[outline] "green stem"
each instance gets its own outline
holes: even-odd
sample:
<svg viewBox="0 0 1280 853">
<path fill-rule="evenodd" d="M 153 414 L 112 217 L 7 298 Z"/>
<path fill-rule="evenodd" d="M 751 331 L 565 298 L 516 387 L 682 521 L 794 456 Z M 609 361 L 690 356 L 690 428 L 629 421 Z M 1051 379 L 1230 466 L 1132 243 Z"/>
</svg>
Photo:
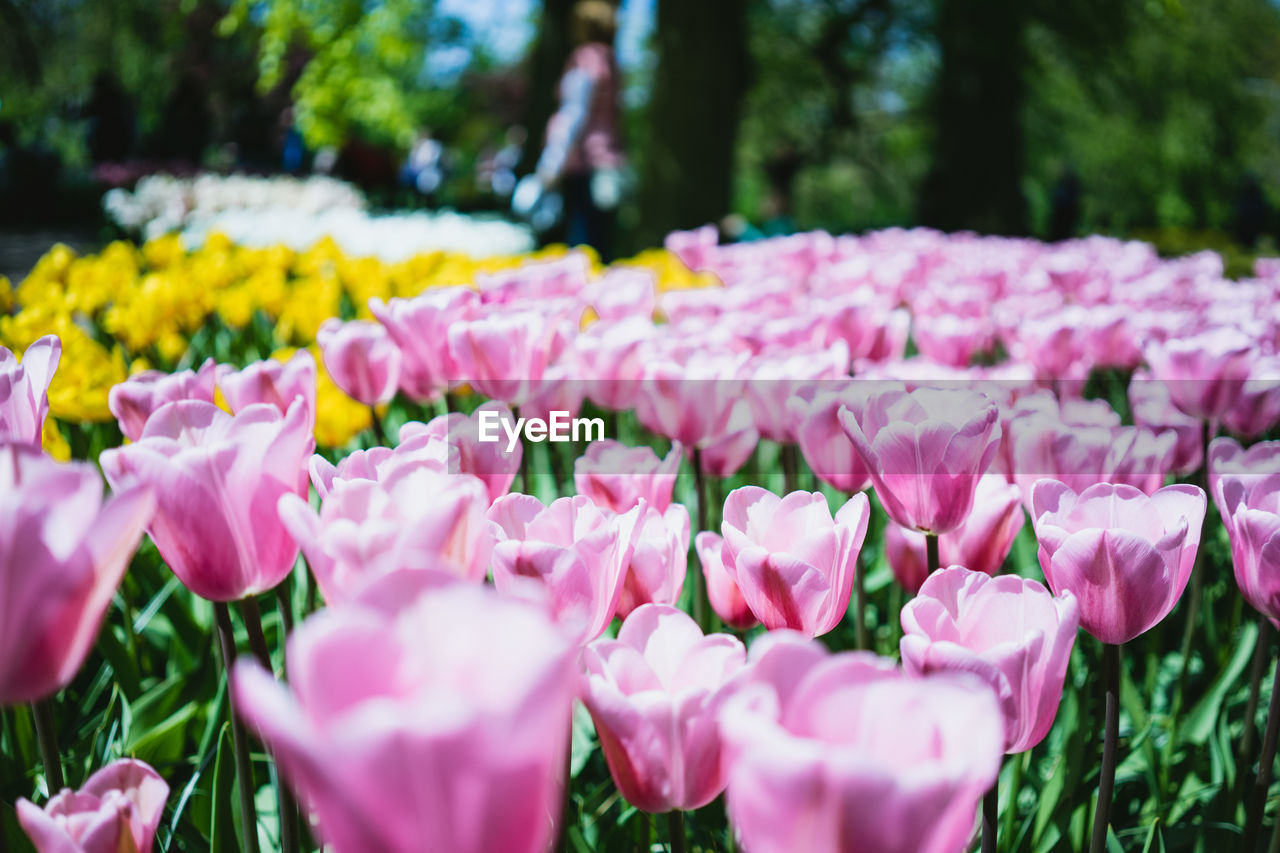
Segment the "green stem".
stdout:
<svg viewBox="0 0 1280 853">
<path fill-rule="evenodd" d="M 1007 843 L 1013 835 L 1018 803 L 1022 780 L 1024 763 L 1028 754 L 1024 753 L 1014 756 L 1012 763 L 1011 776 L 1004 816 L 1002 831 Z"/>
<path fill-rule="evenodd" d="M 1246 786 L 1247 768 L 1252 757 L 1256 735 L 1256 718 L 1260 697 L 1261 683 L 1265 671 L 1270 643 L 1270 622 L 1264 617 L 1260 617 L 1250 672 L 1250 690 L 1243 720 L 1243 732 L 1241 738 L 1237 764 L 1238 770 L 1232 792 L 1230 807 L 1231 811 L 1230 818 L 1234 821 L 1236 806 L 1244 801 L 1244 790 Z"/>
<path fill-rule="evenodd" d="M 292 603 L 292 574 L 290 574 L 275 588 L 274 592 L 278 610 L 282 621 L 284 632 L 286 638 L 293 633 L 294 619 Z"/>
<path fill-rule="evenodd" d="M 928 573 L 932 574 L 941 568 L 940 561 L 938 535 L 933 533 L 925 533 L 927 564 Z"/>
<path fill-rule="evenodd" d="M 1277 666 L 1274 675 L 1262 752 L 1253 794 L 1252 802 L 1246 820 L 1242 850 L 1251 851 L 1256 850 L 1256 841 L 1260 832 L 1270 785 L 1277 744 L 1277 736 L 1280 732 L 1280 666 Z"/>
<path fill-rule="evenodd" d="M 671 853 L 685 853 L 686 848 L 685 839 L 685 830 L 683 812 L 676 810 L 667 813 L 668 836 Z"/>
<path fill-rule="evenodd" d="M 1104 726 L 1104 740 L 1096 809 L 1093 823 L 1090 853 L 1104 853 L 1110 820 L 1110 813 L 1113 797 L 1118 748 L 1120 668 L 1121 658 L 1121 646 L 1117 644 L 1105 644 L 1103 650 L 1103 677 L 1105 693 Z"/>
<path fill-rule="evenodd" d="M 695 447 L 692 453 L 692 462 L 694 473 L 697 510 L 696 517 L 697 526 L 694 535 L 707 529 L 707 501 L 706 486 L 702 468 L 702 451 Z M 704 634 L 709 632 L 710 622 L 707 610 L 705 580 L 702 572 L 694 570 L 690 574 L 693 580 L 692 597 L 692 616 Z"/>
<path fill-rule="evenodd" d="M 858 555 L 854 581 L 855 587 L 856 627 L 856 649 L 861 650 L 870 649 L 869 628 L 867 620 L 867 604 L 865 582 L 865 575 L 868 568 L 864 549 Z"/>
<path fill-rule="evenodd" d="M 799 485 L 798 447 L 794 444 L 782 445 L 780 452 L 780 459 L 783 472 L 783 494 L 788 494 L 798 489 Z"/>
<path fill-rule="evenodd" d="M 375 406 L 370 406 L 371 426 L 376 445 L 381 446 L 389 446 L 385 432 Z"/>
<path fill-rule="evenodd" d="M 31 707 L 44 769 L 48 793 L 51 798 L 64 788 L 64 780 L 51 699 L 47 697 L 31 703 Z"/>
<path fill-rule="evenodd" d="M 998 778 L 984 796 L 982 802 L 981 849 L 982 853 L 996 853 L 997 849 L 998 795 L 999 782 Z"/>
<path fill-rule="evenodd" d="M 234 758 L 239 790 L 243 846 L 244 853 L 258 853 L 257 834 L 257 817 L 254 799 L 255 787 L 247 737 L 231 696 L 229 677 L 236 658 L 234 632 L 227 603 L 214 601 L 215 613 L 224 668 L 224 675 L 228 681 L 227 693 L 232 729 Z"/>
<path fill-rule="evenodd" d="M 260 664 L 270 673 L 274 673 L 256 598 L 248 597 L 239 602 L 242 617 L 246 627 L 252 651 Z M 278 777 L 278 771 L 275 780 L 278 800 L 281 832 L 281 845 L 283 853 L 297 853 L 298 849 L 297 823 L 298 809 L 288 788 Z"/>
</svg>

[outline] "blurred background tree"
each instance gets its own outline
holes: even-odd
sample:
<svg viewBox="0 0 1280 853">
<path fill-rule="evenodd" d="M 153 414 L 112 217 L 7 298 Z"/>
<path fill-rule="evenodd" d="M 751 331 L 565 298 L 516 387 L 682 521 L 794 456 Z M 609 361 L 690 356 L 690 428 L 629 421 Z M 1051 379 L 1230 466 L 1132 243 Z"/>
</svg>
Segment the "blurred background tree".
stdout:
<svg viewBox="0 0 1280 853">
<path fill-rule="evenodd" d="M 913 224 L 1059 237 L 1094 231 L 1249 243 L 1274 237 L 1276 192 L 1280 189 L 1280 5 L 1274 0 L 1080 0 L 699 0 L 619 0 L 628 31 L 623 59 L 629 151 L 639 188 L 621 217 L 623 249 L 655 244 L 667 230 L 738 215 L 735 232 L 764 233 L 819 227 L 842 231 Z M 49 153 L 66 181 L 82 180 L 90 160 L 83 114 L 100 71 L 111 71 L 135 115 L 133 156 L 162 158 L 186 144 L 174 128 L 209 123 L 202 163 L 221 168 L 279 169 L 279 137 L 297 130 L 310 150 L 361 143 L 381 147 L 394 162 L 426 128 L 444 142 L 454 162 L 443 201 L 467 207 L 498 203 L 473 191 L 475 167 L 516 124 L 527 130 L 522 171 L 532 169 L 570 45 L 571 0 L 0 0 L 0 128 L 8 127 L 0 148 Z"/>
</svg>

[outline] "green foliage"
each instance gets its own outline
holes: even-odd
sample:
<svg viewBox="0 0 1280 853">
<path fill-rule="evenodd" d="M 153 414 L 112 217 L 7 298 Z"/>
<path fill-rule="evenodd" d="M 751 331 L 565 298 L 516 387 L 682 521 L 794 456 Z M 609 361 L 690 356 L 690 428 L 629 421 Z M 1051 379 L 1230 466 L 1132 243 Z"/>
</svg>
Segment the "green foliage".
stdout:
<svg viewBox="0 0 1280 853">
<path fill-rule="evenodd" d="M 373 141 L 408 147 L 422 123 L 431 119 L 432 108 L 447 111 L 449 105 L 417 95 L 426 82 L 425 62 L 429 52 L 457 38 L 457 27 L 433 16 L 434 3 L 421 0 L 383 0 L 369 4 L 360 0 L 237 0 L 219 28 L 227 36 L 248 25 L 259 27 L 259 90 L 268 91 L 282 85 L 291 88 L 298 126 L 309 146 L 339 145 L 354 129 Z"/>
</svg>

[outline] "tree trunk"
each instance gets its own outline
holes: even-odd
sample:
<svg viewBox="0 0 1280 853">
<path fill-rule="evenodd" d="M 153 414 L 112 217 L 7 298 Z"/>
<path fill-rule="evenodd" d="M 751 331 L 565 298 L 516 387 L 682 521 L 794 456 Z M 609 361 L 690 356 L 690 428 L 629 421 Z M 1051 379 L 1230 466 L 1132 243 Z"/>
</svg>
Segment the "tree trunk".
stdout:
<svg viewBox="0 0 1280 853">
<path fill-rule="evenodd" d="M 537 39 L 529 61 L 529 86 L 524 113 L 524 120 L 527 136 L 519 171 L 525 174 L 534 170 L 543 147 L 547 122 L 558 106 L 558 85 L 572 49 L 571 32 L 572 13 L 575 0 L 543 0 Z"/>
<path fill-rule="evenodd" d="M 1021 115 L 1024 98 L 1024 0 L 939 0 L 937 30 L 941 59 L 934 95 L 934 135 L 932 168 L 921 191 L 920 216 L 923 223 L 947 230 L 967 229 L 996 234 L 1024 234 L 1028 230 L 1027 209 L 1021 186 L 1024 157 L 1024 138 Z"/>
<path fill-rule="evenodd" d="M 746 0 L 658 0 L 655 40 L 657 63 L 648 112 L 640 194 L 641 222 L 636 236 L 641 245 L 657 245 L 668 231 L 719 221 L 730 210 L 736 142 L 743 96 L 749 83 L 750 63 L 747 45 Z"/>
</svg>

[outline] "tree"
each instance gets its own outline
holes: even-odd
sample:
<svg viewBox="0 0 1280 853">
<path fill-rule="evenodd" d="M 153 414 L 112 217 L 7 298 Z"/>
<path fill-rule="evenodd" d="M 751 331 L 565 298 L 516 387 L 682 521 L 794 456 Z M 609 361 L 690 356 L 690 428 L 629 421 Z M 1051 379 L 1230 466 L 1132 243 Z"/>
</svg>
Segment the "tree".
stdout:
<svg viewBox="0 0 1280 853">
<path fill-rule="evenodd" d="M 735 162 L 735 147 L 744 94 L 750 81 L 751 66 L 747 49 L 746 0 L 658 0 L 655 40 L 657 63 L 647 114 L 649 138 L 642 165 L 643 178 L 640 193 L 641 226 L 638 236 L 642 244 L 656 243 L 670 230 L 697 226 L 718 220 L 730 210 Z"/>
</svg>

